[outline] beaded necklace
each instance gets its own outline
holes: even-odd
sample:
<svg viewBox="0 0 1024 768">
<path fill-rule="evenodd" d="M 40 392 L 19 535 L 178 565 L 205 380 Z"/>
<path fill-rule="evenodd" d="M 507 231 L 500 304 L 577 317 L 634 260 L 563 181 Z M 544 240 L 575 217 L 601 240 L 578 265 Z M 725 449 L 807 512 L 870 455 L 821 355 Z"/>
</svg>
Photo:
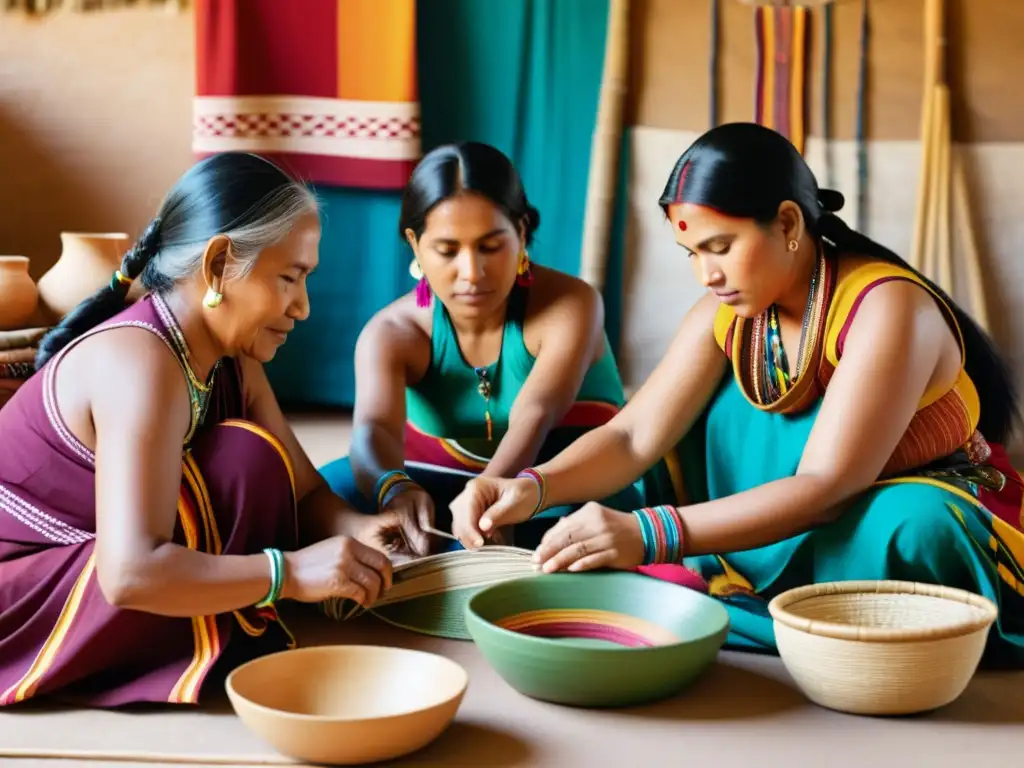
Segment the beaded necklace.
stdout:
<svg viewBox="0 0 1024 768">
<path fill-rule="evenodd" d="M 751 333 L 750 376 L 754 396 L 758 403 L 764 405 L 772 403 L 787 393 L 795 382 L 804 372 L 803 367 L 809 362 L 818 337 L 819 320 L 822 311 L 826 293 L 824 284 L 825 256 L 820 251 L 812 277 L 801 327 L 801 333 L 795 376 L 790 377 L 788 359 L 781 337 L 778 307 L 773 304 L 754 320 Z"/>
<path fill-rule="evenodd" d="M 186 376 L 187 386 L 190 401 L 191 419 L 190 427 L 184 442 L 188 444 L 205 417 L 209 404 L 216 375 L 220 366 L 220 359 L 213 366 L 205 383 L 196 374 L 191 364 L 191 353 L 182 331 L 173 314 L 162 298 L 157 293 L 153 300 L 168 331 L 173 349 Z"/>
<path fill-rule="evenodd" d="M 478 382 L 477 391 L 484 400 L 486 429 L 487 429 L 487 441 L 493 441 L 493 424 L 490 409 L 490 400 L 492 392 L 492 384 L 489 372 L 487 367 L 475 367 L 474 370 L 478 378 Z M 500 351 L 498 363 L 500 363 Z M 495 364 L 495 369 L 497 368 L 497 364 Z"/>
</svg>

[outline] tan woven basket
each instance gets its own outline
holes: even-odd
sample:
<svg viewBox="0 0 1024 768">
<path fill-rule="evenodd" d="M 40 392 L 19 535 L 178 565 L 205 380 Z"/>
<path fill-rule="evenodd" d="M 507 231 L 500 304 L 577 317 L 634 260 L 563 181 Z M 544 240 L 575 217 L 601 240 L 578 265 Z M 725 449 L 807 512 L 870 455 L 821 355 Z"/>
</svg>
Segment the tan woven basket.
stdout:
<svg viewBox="0 0 1024 768">
<path fill-rule="evenodd" d="M 978 667 L 990 628 L 997 616 L 997 608 L 990 600 L 965 591 L 923 583 L 893 581 L 849 581 L 806 586 L 783 592 L 769 603 L 780 655 L 791 676 L 808 698 L 821 706 L 853 714 L 894 715 L 917 713 L 945 706 L 961 695 Z"/>
</svg>

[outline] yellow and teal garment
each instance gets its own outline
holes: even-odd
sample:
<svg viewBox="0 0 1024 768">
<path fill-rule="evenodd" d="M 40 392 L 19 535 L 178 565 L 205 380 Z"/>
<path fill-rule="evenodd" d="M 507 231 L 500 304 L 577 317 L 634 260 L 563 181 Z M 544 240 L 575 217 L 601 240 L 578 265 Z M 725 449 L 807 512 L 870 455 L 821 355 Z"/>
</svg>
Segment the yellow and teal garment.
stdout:
<svg viewBox="0 0 1024 768">
<path fill-rule="evenodd" d="M 942 584 L 984 595 L 999 605 L 999 619 L 990 636 L 986 659 L 993 663 L 1024 666 L 1024 533 L 1022 529 L 1022 482 L 1000 445 L 990 444 L 976 430 L 982 404 L 967 373 L 963 371 L 950 389 L 926 391 L 910 426 L 886 466 L 881 478 L 850 505 L 838 520 L 784 540 L 748 551 L 684 558 L 684 565 L 701 578 L 699 587 L 724 602 L 731 615 L 730 647 L 775 651 L 775 638 L 766 602 L 784 590 L 806 584 L 859 579 L 896 579 Z M 688 458 L 683 467 L 688 491 L 695 502 L 719 499 L 795 474 L 833 371 L 841 364 L 844 338 L 867 291 L 889 280 L 908 280 L 928 289 L 913 273 L 886 262 L 835 256 L 824 259 L 820 269 L 820 292 L 810 307 L 798 373 L 793 381 L 782 381 L 783 395 L 766 402 L 754 381 L 764 369 L 777 374 L 764 360 L 766 345 L 756 331 L 769 321 L 738 319 L 729 307 L 721 306 L 715 325 L 717 340 L 732 362 L 732 370 L 682 445 Z M 960 331 L 949 308 L 935 295 L 953 329 Z M 882 380 L 865 386 L 887 386 Z"/>
</svg>

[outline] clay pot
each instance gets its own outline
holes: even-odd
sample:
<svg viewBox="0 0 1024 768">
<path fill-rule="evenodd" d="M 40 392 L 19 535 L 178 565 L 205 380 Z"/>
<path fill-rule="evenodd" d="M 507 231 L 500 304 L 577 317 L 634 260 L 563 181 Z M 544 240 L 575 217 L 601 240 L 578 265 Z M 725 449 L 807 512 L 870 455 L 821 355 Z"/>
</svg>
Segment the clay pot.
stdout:
<svg viewBox="0 0 1024 768">
<path fill-rule="evenodd" d="M 61 232 L 62 252 L 59 261 L 39 280 L 38 287 L 40 301 L 55 321 L 66 315 L 86 298 L 110 282 L 113 272 L 119 268 L 123 257 L 132 244 L 126 233 L 89 233 Z"/>
<path fill-rule="evenodd" d="M 23 328 L 35 312 L 38 302 L 37 287 L 28 273 L 29 259 L 23 256 L 0 256 L 0 330 L 13 330 Z"/>
</svg>

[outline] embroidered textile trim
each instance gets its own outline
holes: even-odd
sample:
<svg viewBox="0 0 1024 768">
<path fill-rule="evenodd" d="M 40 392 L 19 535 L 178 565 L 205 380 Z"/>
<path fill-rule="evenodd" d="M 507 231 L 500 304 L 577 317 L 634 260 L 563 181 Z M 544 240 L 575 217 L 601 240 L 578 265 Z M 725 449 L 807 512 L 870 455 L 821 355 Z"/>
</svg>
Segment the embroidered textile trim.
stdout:
<svg viewBox="0 0 1024 768">
<path fill-rule="evenodd" d="M 80 530 L 44 512 L 23 499 L 10 489 L 0 483 L 0 509 L 28 527 L 57 544 L 68 545 L 83 543 L 95 538 L 95 534 Z"/>
</svg>

